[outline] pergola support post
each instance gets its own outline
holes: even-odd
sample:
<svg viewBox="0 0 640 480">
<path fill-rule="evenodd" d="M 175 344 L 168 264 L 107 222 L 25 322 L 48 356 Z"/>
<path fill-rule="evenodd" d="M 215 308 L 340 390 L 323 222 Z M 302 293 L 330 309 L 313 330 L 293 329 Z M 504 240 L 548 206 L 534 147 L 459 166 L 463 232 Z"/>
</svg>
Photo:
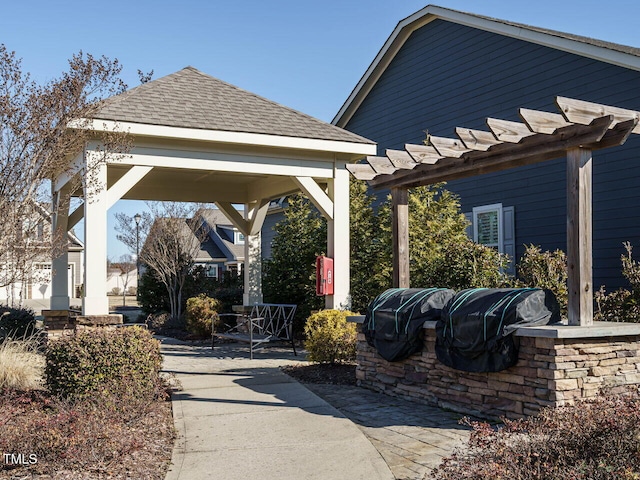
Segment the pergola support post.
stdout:
<svg viewBox="0 0 640 480">
<path fill-rule="evenodd" d="M 410 283 L 409 264 L 409 222 L 408 199 L 408 189 L 401 187 L 395 187 L 391 189 L 392 203 L 392 234 L 393 256 L 393 288 L 409 288 Z"/>
<path fill-rule="evenodd" d="M 588 326 L 593 324 L 593 292 L 592 269 L 592 153 L 590 149 L 577 147 L 567 150 L 567 257 L 568 279 L 568 313 L 569 325 Z"/>
</svg>

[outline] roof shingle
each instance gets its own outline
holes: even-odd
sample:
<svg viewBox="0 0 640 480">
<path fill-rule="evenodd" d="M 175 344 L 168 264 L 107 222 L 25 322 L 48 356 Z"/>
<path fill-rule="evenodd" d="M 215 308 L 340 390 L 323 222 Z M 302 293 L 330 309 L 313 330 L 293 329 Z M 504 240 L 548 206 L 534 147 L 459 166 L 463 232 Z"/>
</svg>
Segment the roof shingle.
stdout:
<svg viewBox="0 0 640 480">
<path fill-rule="evenodd" d="M 217 79 L 189 66 L 177 72 L 139 86 L 106 100 L 96 115 L 97 119 L 176 127 L 261 134 L 370 144 L 374 142 L 330 124 L 289 108 Z"/>
</svg>

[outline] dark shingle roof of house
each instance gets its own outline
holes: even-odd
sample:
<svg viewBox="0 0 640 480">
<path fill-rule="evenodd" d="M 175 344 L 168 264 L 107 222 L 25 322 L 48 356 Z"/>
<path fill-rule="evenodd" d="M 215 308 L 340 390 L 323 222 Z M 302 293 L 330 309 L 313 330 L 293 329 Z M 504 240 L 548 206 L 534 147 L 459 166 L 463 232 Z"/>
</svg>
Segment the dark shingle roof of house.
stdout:
<svg viewBox="0 0 640 480">
<path fill-rule="evenodd" d="M 190 66 L 177 72 L 139 86 L 106 100 L 94 118 L 98 119 L 185 128 L 250 133 L 370 144 L 374 142 L 332 125 L 259 96 L 210 76 Z"/>
<path fill-rule="evenodd" d="M 472 13 L 457 10 L 449 9 L 445 7 L 437 7 L 442 9 L 471 16 L 482 19 L 532 31 L 544 34 L 576 41 L 591 45 L 640 57 L 640 48 L 633 47 L 583 36 L 524 24 Z"/>
<path fill-rule="evenodd" d="M 234 228 L 232 224 L 222 211 L 215 209 L 206 209 L 201 211 L 201 215 L 208 225 L 215 229 L 216 227 L 227 227 L 230 229 Z M 244 244 L 235 244 L 224 236 L 217 232 L 221 241 L 222 241 L 224 245 L 236 259 L 244 258 Z"/>
</svg>

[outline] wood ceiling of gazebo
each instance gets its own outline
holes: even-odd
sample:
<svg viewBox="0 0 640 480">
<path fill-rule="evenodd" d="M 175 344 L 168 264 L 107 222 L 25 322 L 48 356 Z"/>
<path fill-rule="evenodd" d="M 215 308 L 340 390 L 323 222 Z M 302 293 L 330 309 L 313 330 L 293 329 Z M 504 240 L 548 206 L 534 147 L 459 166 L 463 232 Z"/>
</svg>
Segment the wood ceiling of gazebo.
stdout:
<svg viewBox="0 0 640 480">
<path fill-rule="evenodd" d="M 458 138 L 428 136 L 428 145 L 405 144 L 405 150 L 386 150 L 386 156 L 369 156 L 363 163 L 347 165 L 348 169 L 356 179 L 366 181 L 375 189 L 396 187 L 407 188 L 483 174 L 564 157 L 568 149 L 579 147 L 594 150 L 623 144 L 631 133 L 640 134 L 640 112 L 563 97 L 556 97 L 556 103 L 562 114 L 520 108 L 519 113 L 523 123 L 490 118 L 486 121 L 490 131 L 484 131 L 458 127 L 455 131 Z"/>
</svg>

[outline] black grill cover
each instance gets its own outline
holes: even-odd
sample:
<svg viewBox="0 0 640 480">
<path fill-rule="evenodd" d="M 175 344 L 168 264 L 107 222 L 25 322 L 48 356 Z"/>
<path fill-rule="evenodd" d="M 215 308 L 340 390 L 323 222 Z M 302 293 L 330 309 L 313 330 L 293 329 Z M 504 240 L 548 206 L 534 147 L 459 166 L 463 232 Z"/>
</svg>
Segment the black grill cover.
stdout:
<svg viewBox="0 0 640 480">
<path fill-rule="evenodd" d="M 436 357 L 444 364 L 455 369 L 472 372 L 497 372 L 515 365 L 518 359 L 518 350 L 512 334 L 518 327 L 544 325 L 560 321 L 559 306 L 553 293 L 547 290 L 535 289 L 491 289 L 482 288 L 462 290 L 445 306 L 436 327 Z"/>
<path fill-rule="evenodd" d="M 389 289 L 382 293 L 369 305 L 363 326 L 363 330 L 368 343 L 376 349 L 382 358 L 389 361 L 400 361 L 419 351 L 423 348 L 424 333 L 423 326 L 424 321 L 434 321 L 439 320 L 443 306 L 456 294 L 453 290 L 437 288 L 422 289 L 411 288 L 409 289 Z"/>
</svg>

